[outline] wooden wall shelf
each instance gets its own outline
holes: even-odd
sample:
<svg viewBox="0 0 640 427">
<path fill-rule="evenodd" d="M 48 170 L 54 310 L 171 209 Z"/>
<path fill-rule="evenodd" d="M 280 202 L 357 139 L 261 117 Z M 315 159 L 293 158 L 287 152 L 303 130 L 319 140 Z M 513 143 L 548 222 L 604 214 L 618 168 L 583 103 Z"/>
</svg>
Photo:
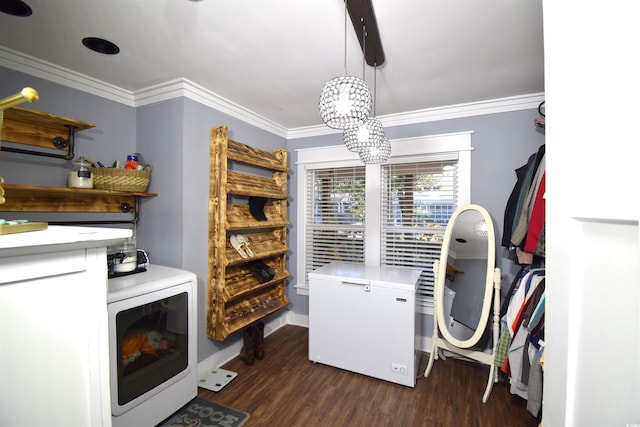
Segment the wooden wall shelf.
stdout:
<svg viewBox="0 0 640 427">
<path fill-rule="evenodd" d="M 133 212 L 137 222 L 138 205 L 140 198 L 158 196 L 154 193 L 136 192 L 58 187 L 5 184 L 0 176 L 0 211 L 9 212 L 93 212 L 112 213 Z M 66 117 L 20 107 L 11 107 L 3 111 L 0 134 L 4 141 L 66 151 L 73 155 L 73 139 L 76 132 L 95 127 L 95 124 Z M 53 142 L 69 144 L 64 147 Z M 26 154 L 39 154 L 36 152 L 29 152 Z"/>
<path fill-rule="evenodd" d="M 36 212 L 123 212 L 123 204 L 127 204 L 132 207 L 132 211 L 137 210 L 138 197 L 156 197 L 156 193 L 145 193 L 123 192 L 108 190 L 70 188 L 62 187 L 34 186 L 3 184 L 5 203 L 0 206 L 0 211 L 13 212 L 23 211 Z"/>
<path fill-rule="evenodd" d="M 4 111 L 4 116 L 1 133 L 3 142 L 5 141 L 53 149 L 60 149 L 66 152 L 67 148 L 59 148 L 55 146 L 53 142 L 56 138 L 60 138 L 66 141 L 69 137 L 69 130 L 71 126 L 76 132 L 95 127 L 95 124 L 66 117 L 20 107 L 12 107 Z"/>
<path fill-rule="evenodd" d="M 287 217 L 287 181 L 290 170 L 287 165 L 287 151 L 283 149 L 268 152 L 229 139 L 226 126 L 211 129 L 210 144 L 209 254 L 209 267 L 207 313 L 207 336 L 220 341 L 252 323 L 287 306 L 289 302 L 286 292 L 286 281 L 290 275 L 286 268 L 286 256 L 289 251 L 286 242 L 286 235 L 289 224 Z M 272 200 L 264 209 L 267 221 L 259 221 L 252 216 L 247 202 L 251 196 L 265 197 Z M 260 283 L 251 272 L 251 264 L 257 261 L 263 262 L 277 272 L 275 278 L 265 283 Z M 242 234 L 248 241 L 255 256 L 248 258 L 242 258 L 229 242 L 232 234 Z M 271 173 L 271 178 L 227 170 L 229 161 L 239 162 Z"/>
</svg>

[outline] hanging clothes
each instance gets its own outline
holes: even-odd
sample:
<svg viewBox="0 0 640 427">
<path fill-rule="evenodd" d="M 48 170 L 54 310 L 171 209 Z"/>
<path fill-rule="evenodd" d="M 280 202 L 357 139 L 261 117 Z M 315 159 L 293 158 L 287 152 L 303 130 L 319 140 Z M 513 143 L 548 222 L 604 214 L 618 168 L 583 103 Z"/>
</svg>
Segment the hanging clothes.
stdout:
<svg viewBox="0 0 640 427">
<path fill-rule="evenodd" d="M 527 159 L 527 163 L 516 170 L 517 181 L 508 199 L 505 211 L 502 246 L 508 249 L 521 268 L 514 278 L 501 307 L 501 332 L 493 364 L 509 377 L 511 392 L 527 400 L 527 408 L 535 417 L 540 413 L 542 404 L 542 370 L 540 364 L 540 357 L 543 350 L 545 317 L 545 269 L 540 266 L 544 264 L 545 250 L 545 201 L 546 179 L 545 144 Z"/>
<path fill-rule="evenodd" d="M 541 236 L 544 232 L 545 216 L 545 181 L 546 173 L 543 172 L 533 205 L 525 240 L 524 238 L 524 251 L 542 256 L 544 256 L 544 242 L 541 247 L 539 246 Z M 535 252 L 542 250 L 541 254 Z"/>
<path fill-rule="evenodd" d="M 545 207 L 544 198 L 546 185 L 545 180 L 545 145 L 543 144 L 538 151 L 530 156 L 526 164 L 516 170 L 517 181 L 509 197 L 505 210 L 502 245 L 515 252 L 514 258 L 518 260 L 518 264 L 532 264 L 534 256 L 545 257 L 544 237 L 545 225 Z"/>
<path fill-rule="evenodd" d="M 528 163 L 515 170 L 517 181 L 509 197 L 505 210 L 503 226 L 502 247 L 508 247 L 512 246 L 511 242 L 511 238 L 513 223 L 516 213 L 518 199 L 523 186 L 529 165 L 531 163 L 535 160 L 535 154 L 529 158 Z"/>
<path fill-rule="evenodd" d="M 541 160 L 540 165 L 535 172 L 530 186 L 524 199 L 520 215 L 512 232 L 512 244 L 523 249 L 524 245 L 523 243 L 526 237 L 536 196 L 544 173 L 544 155 Z"/>
<path fill-rule="evenodd" d="M 511 295 L 507 297 L 509 302 L 501 321 L 503 328 L 494 360 L 494 364 L 509 377 L 511 393 L 519 396 L 528 401 L 531 400 L 530 411 L 538 411 L 541 397 L 541 388 L 539 371 L 539 364 L 536 360 L 544 334 L 545 280 L 545 268 L 532 268 L 528 266 L 520 270 L 522 274 Z M 533 377 L 533 389 L 530 389 L 530 381 Z"/>
</svg>

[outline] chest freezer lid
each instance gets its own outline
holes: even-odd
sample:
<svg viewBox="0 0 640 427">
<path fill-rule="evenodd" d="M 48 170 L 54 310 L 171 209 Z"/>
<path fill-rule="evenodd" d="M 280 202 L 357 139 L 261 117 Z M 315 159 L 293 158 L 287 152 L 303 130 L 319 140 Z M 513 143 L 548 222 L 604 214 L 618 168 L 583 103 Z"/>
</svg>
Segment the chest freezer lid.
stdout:
<svg viewBox="0 0 640 427">
<path fill-rule="evenodd" d="M 309 279 L 335 280 L 348 281 L 351 279 L 364 280 L 370 280 L 372 284 L 398 288 L 414 291 L 417 287 L 417 283 L 421 274 L 421 270 L 381 266 L 373 266 L 360 263 L 336 262 L 332 262 L 309 273 Z"/>
</svg>

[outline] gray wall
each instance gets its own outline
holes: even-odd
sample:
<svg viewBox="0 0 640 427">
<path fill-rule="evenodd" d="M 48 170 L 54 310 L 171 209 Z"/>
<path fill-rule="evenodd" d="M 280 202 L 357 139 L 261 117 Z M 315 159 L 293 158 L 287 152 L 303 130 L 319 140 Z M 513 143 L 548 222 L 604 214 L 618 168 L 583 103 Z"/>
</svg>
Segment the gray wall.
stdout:
<svg viewBox="0 0 640 427">
<path fill-rule="evenodd" d="M 149 192 L 158 192 L 158 197 L 145 200 L 143 204 L 142 219 L 138 229 L 140 247 L 150 249 L 152 262 L 184 269 L 195 273 L 198 277 L 198 329 L 198 360 L 202 361 L 220 349 L 232 344 L 241 338 L 238 333 L 223 342 L 211 340 L 206 337 L 206 312 L 208 263 L 209 136 L 211 128 L 226 125 L 231 139 L 269 151 L 284 147 L 286 143 L 284 139 L 188 99 L 182 98 L 138 108 L 137 150 L 153 161 L 154 172 Z M 230 164 L 230 170 L 239 169 L 238 165 Z"/>
<path fill-rule="evenodd" d="M 234 336 L 224 342 L 211 341 L 205 335 L 208 215 L 209 154 L 209 132 L 212 127 L 227 125 L 232 139 L 267 150 L 288 148 L 291 171 L 289 183 L 289 214 L 291 225 L 289 232 L 289 267 L 292 277 L 288 287 L 292 311 L 303 316 L 308 315 L 308 297 L 297 295 L 294 288 L 298 251 L 296 238 L 297 202 L 296 149 L 341 144 L 341 134 L 287 140 L 191 100 L 181 98 L 141 107 L 136 109 L 70 88 L 0 67 L 0 93 L 11 95 L 26 86 L 37 88 L 41 100 L 26 107 L 96 123 L 96 127 L 78 134 L 76 153 L 107 164 L 134 152 L 141 152 L 154 169 L 149 191 L 158 193 L 158 197 L 143 199 L 138 230 L 138 246 L 150 252 L 152 262 L 193 271 L 198 277 L 199 306 L 198 315 L 199 338 L 198 345 L 198 361 L 203 360 L 242 337 Z M 501 236 L 504 207 L 515 182 L 515 171 L 544 141 L 544 135 L 533 126 L 537 110 L 521 111 L 387 128 L 386 132 L 389 139 L 473 130 L 472 176 L 471 201 L 487 208 L 495 222 L 497 233 Z M 69 162 L 3 152 L 0 156 L 0 174 L 8 183 L 38 185 L 65 186 Z M 3 217 L 22 217 L 34 220 L 58 218 L 53 214 L 2 213 Z M 516 271 L 514 264 L 501 252 L 497 261 L 508 276 Z M 96 219 L 98 214 L 90 214 L 87 219 Z M 240 166 L 232 164 L 231 169 L 241 170 Z M 74 219 L 84 215 L 73 214 Z"/>
<path fill-rule="evenodd" d="M 95 127 L 77 133 L 75 141 L 76 158 L 82 156 L 108 165 L 117 159 L 122 161 L 129 154 L 135 152 L 136 112 L 134 108 L 45 80 L 0 67 L 0 97 L 12 95 L 27 87 L 34 87 L 39 93 L 39 101 L 20 105 L 23 107 L 94 123 Z M 0 176 L 4 177 L 6 183 L 30 185 L 67 187 L 67 174 L 71 166 L 71 161 L 21 154 L 2 152 L 0 156 Z M 2 218 L 26 218 L 33 221 L 120 220 L 127 221 L 131 219 L 131 214 L 106 214 L 2 213 Z M 40 151 L 40 148 L 26 145 L 12 145 L 18 148 Z M 131 225 L 119 225 L 124 228 L 131 228 Z M 10 146 L 10 144 L 3 141 L 2 146 Z"/>
<path fill-rule="evenodd" d="M 126 159 L 127 154 L 131 154 L 136 142 L 136 113 L 134 108 L 130 107 L 41 79 L 0 67 L 0 97 L 12 95 L 29 86 L 35 88 L 39 94 L 39 101 L 20 106 L 94 123 L 96 127 L 77 133 L 75 155 L 87 157 L 95 161 L 101 161 L 106 164 L 118 159 Z M 71 162 L 60 159 L 54 159 L 3 152 L 0 161 L 0 173 L 7 183 L 34 185 L 67 186 L 67 175 Z M 22 145 L 18 148 L 31 149 L 31 146 Z"/>
</svg>

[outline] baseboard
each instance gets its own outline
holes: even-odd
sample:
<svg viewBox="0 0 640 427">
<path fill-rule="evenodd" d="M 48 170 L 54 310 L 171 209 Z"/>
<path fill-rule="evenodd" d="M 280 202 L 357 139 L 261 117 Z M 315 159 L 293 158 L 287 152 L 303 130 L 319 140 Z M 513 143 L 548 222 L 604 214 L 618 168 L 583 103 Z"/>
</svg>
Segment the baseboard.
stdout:
<svg viewBox="0 0 640 427">
<path fill-rule="evenodd" d="M 213 369 L 218 368 L 232 360 L 238 356 L 242 348 L 242 340 L 239 341 L 221 350 L 204 360 L 198 363 L 198 378 L 208 375 L 209 371 Z M 308 315 L 302 315 L 289 311 L 269 320 L 265 324 L 265 338 L 285 325 L 293 325 L 308 328 L 309 324 Z M 423 336 L 418 338 L 418 349 L 426 353 L 430 353 L 432 346 L 432 337 L 427 337 Z"/>
<path fill-rule="evenodd" d="M 286 315 L 286 324 L 291 325 L 299 326 L 307 328 L 309 327 L 309 319 L 308 315 L 302 315 L 298 313 L 292 312 L 294 311 L 289 311 Z"/>
<path fill-rule="evenodd" d="M 207 375 L 213 369 L 218 368 L 237 357 L 240 353 L 243 344 L 242 340 L 238 340 L 238 341 L 213 354 L 213 355 L 198 363 L 198 378 L 201 378 Z M 269 335 L 289 323 L 287 321 L 288 313 L 283 313 L 278 316 L 271 318 L 265 322 L 264 334 L 266 338 Z"/>
</svg>

